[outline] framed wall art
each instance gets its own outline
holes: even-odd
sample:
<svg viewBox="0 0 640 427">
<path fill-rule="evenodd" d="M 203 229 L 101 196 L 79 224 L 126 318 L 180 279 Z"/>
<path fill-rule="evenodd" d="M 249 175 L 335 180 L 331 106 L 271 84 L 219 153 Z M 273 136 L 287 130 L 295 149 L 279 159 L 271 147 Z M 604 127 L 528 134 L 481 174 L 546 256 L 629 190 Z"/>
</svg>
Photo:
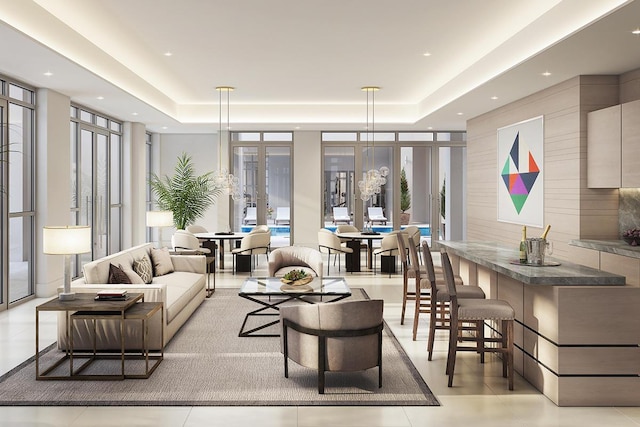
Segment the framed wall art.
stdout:
<svg viewBox="0 0 640 427">
<path fill-rule="evenodd" d="M 497 166 L 498 170 L 497 215 L 498 221 L 539 227 L 543 227 L 544 215 L 544 130 L 543 115 L 498 129 L 497 135 L 498 145 L 498 157 Z"/>
</svg>

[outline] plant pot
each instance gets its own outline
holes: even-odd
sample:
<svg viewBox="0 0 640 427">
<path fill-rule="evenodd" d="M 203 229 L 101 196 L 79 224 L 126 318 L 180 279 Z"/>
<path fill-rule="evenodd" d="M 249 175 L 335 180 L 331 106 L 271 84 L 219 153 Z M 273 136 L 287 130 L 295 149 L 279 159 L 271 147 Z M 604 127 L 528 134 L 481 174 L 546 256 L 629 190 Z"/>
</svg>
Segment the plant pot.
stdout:
<svg viewBox="0 0 640 427">
<path fill-rule="evenodd" d="M 400 214 L 400 225 L 408 225 L 410 221 L 410 213 L 402 212 Z"/>
</svg>

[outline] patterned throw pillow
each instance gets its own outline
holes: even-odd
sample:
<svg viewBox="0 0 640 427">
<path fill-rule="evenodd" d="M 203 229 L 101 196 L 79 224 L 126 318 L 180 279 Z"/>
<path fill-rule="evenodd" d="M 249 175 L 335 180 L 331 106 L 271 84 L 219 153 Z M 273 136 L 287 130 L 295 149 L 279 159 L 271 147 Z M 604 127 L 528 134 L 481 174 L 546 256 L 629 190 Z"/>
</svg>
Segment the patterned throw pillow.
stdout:
<svg viewBox="0 0 640 427">
<path fill-rule="evenodd" d="M 173 264 L 167 247 L 159 249 L 151 248 L 151 258 L 153 263 L 154 275 L 159 276 L 173 272 L 174 270 Z"/>
<path fill-rule="evenodd" d="M 138 274 L 141 277 L 145 284 L 151 284 L 153 277 L 153 270 L 151 262 L 148 256 L 145 254 L 141 259 L 133 261 L 133 268 L 134 272 Z"/>
<path fill-rule="evenodd" d="M 131 284 L 131 281 L 128 276 L 120 266 L 115 266 L 114 264 L 110 264 L 108 280 L 108 284 Z"/>
</svg>

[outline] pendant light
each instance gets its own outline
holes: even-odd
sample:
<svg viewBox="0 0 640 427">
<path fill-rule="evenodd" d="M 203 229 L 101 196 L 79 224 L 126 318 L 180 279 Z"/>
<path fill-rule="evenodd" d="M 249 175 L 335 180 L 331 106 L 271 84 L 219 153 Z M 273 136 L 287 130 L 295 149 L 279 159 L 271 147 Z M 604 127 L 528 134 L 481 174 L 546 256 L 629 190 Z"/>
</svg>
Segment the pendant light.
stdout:
<svg viewBox="0 0 640 427">
<path fill-rule="evenodd" d="M 226 127 L 227 143 L 230 147 L 230 126 L 229 121 L 230 113 L 230 92 L 236 88 L 229 86 L 219 86 L 215 88 L 219 93 L 219 170 L 215 173 L 214 178 L 216 185 L 223 191 L 231 196 L 234 201 L 238 201 L 242 198 L 239 179 L 229 172 L 226 167 L 223 167 L 222 156 L 222 144 L 223 140 L 222 136 L 223 132 L 222 117 L 222 104 L 223 92 L 226 93 L 226 113 L 227 123 Z"/>
<path fill-rule="evenodd" d="M 386 177 L 389 173 L 389 169 L 383 165 L 379 170 L 375 169 L 375 92 L 379 91 L 381 87 L 373 86 L 365 86 L 361 89 L 367 93 L 366 130 L 367 145 L 366 164 L 367 172 L 363 173 L 363 179 L 358 182 L 360 193 L 360 198 L 364 201 L 369 201 L 371 197 L 381 192 L 382 185 L 386 184 Z M 372 162 L 369 161 L 369 141 L 372 141 Z"/>
</svg>

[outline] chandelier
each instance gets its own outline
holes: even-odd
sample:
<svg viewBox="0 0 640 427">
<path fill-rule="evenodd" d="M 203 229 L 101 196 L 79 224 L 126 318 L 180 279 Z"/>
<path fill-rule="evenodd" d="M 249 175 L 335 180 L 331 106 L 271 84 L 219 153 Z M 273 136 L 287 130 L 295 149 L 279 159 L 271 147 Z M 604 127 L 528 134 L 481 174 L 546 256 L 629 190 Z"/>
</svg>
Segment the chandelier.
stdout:
<svg viewBox="0 0 640 427">
<path fill-rule="evenodd" d="M 375 169 L 375 94 L 380 88 L 376 86 L 366 86 L 361 89 L 367 93 L 367 98 L 366 137 L 367 141 L 366 162 L 367 172 L 363 173 L 363 179 L 358 182 L 360 193 L 360 198 L 364 201 L 369 201 L 371 197 L 381 192 L 381 188 L 386 182 L 386 178 L 389 173 L 389 168 L 384 166 L 379 169 Z M 372 158 L 371 163 L 369 157 L 369 141 L 372 141 Z"/>
<path fill-rule="evenodd" d="M 239 178 L 230 173 L 223 165 L 222 158 L 222 136 L 223 132 L 222 117 L 222 104 L 223 92 L 226 92 L 226 116 L 227 120 L 226 131 L 228 147 L 229 145 L 229 134 L 230 127 L 229 123 L 230 97 L 229 93 L 235 89 L 234 87 L 226 86 L 219 86 L 215 89 L 219 92 L 219 170 L 214 175 L 215 185 L 227 194 L 231 195 L 232 199 L 235 201 L 241 200 L 242 196 L 240 189 L 240 185 Z"/>
</svg>

